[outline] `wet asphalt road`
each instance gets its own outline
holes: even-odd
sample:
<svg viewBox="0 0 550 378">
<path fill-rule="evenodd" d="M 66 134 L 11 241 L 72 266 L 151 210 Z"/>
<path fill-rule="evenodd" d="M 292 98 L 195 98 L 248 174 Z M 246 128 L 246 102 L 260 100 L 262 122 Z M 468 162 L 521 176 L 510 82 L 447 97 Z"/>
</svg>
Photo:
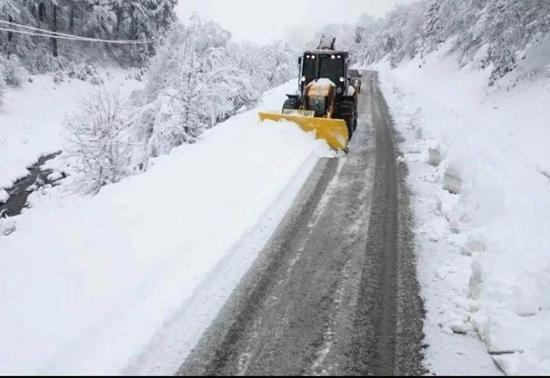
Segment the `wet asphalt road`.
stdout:
<svg viewBox="0 0 550 378">
<path fill-rule="evenodd" d="M 363 92 L 360 97 L 359 124 L 346 157 L 320 161 L 270 242 L 234 292 L 218 316 L 179 370 L 179 375 L 383 375 L 424 373 L 422 366 L 422 328 L 423 310 L 418 291 L 410 230 L 409 197 L 403 182 L 406 168 L 397 163 L 392 123 L 386 103 L 379 89 L 376 72 L 364 72 Z"/>
</svg>

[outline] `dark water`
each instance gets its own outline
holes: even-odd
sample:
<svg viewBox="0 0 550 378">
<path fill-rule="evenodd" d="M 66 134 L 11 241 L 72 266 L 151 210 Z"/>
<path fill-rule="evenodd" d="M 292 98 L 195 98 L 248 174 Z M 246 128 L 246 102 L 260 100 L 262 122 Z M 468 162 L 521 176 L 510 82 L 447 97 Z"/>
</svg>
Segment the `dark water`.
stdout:
<svg viewBox="0 0 550 378">
<path fill-rule="evenodd" d="M 26 206 L 29 195 L 34 191 L 46 185 L 53 185 L 60 180 L 54 181 L 48 180 L 47 178 L 53 171 L 50 169 L 43 169 L 42 166 L 48 161 L 58 156 L 62 152 L 58 152 L 41 157 L 35 164 L 28 168 L 29 174 L 15 183 L 11 188 L 6 189 L 10 197 L 7 203 L 0 204 L 0 217 L 10 217 L 19 215 Z M 35 187 L 31 188 L 35 183 Z"/>
</svg>

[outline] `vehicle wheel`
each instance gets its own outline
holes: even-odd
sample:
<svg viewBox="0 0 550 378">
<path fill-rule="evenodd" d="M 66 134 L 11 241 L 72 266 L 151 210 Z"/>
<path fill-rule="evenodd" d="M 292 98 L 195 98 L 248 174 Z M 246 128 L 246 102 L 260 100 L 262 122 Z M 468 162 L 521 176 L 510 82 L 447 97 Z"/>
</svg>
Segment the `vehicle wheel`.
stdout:
<svg viewBox="0 0 550 378">
<path fill-rule="evenodd" d="M 357 116 L 356 103 L 353 99 L 349 100 L 346 99 L 341 101 L 338 105 L 337 110 L 337 118 L 345 120 L 348 128 L 348 132 L 351 139 L 356 128 L 357 124 Z"/>
</svg>

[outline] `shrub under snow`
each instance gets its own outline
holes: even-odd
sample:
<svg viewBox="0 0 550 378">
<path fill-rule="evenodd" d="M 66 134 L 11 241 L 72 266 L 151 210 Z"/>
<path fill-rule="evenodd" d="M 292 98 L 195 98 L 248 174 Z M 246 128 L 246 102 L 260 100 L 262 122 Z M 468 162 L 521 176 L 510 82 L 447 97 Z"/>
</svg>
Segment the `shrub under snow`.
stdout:
<svg viewBox="0 0 550 378">
<path fill-rule="evenodd" d="M 69 147 L 69 154 L 75 161 L 75 168 L 76 173 L 75 182 L 77 191 L 87 194 L 97 193 L 104 185 L 117 182 L 126 175 L 128 164 L 129 149 L 126 137 L 127 127 L 123 120 L 123 107 L 118 93 L 112 93 L 102 88 L 94 92 L 90 98 L 82 100 L 79 110 L 66 119 Z"/>
<path fill-rule="evenodd" d="M 10 86 L 18 87 L 22 85 L 25 80 L 27 75 L 26 71 L 21 64 L 19 59 L 16 55 L 12 55 L 8 57 L 4 57 L 0 56 L 0 71 L 1 79 L 3 79 L 4 83 Z"/>
<path fill-rule="evenodd" d="M 6 85 L 17 87 L 21 86 L 23 82 L 26 78 L 27 73 L 20 63 L 19 59 L 14 54 L 9 57 L 4 57 L 0 55 L 0 106 L 4 105 L 3 104 L 3 98 Z"/>
</svg>

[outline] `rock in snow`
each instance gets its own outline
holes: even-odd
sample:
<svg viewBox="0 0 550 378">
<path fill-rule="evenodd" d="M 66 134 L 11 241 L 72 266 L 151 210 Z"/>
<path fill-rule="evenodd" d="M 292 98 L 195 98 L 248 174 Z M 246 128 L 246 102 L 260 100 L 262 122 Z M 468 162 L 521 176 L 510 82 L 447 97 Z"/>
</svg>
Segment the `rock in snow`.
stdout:
<svg viewBox="0 0 550 378">
<path fill-rule="evenodd" d="M 449 166 L 445 171 L 443 179 L 443 188 L 453 194 L 460 194 L 462 190 L 463 181 L 462 180 L 462 175 L 461 170 L 454 166 Z"/>
</svg>

